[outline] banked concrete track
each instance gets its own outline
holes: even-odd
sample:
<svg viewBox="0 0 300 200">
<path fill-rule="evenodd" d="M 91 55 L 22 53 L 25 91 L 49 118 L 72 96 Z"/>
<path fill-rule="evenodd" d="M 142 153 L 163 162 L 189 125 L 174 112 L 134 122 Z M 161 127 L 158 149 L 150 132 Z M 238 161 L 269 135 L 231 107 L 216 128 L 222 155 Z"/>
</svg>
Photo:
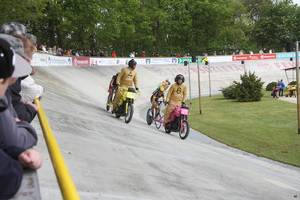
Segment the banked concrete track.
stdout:
<svg viewBox="0 0 300 200">
<path fill-rule="evenodd" d="M 112 75 L 121 70 L 122 66 L 93 66 L 83 67 L 75 66 L 36 67 L 37 72 L 34 76 L 37 83 L 44 86 L 45 90 L 41 103 L 81 199 L 250 199 L 295 199 L 296 196 L 300 197 L 300 169 L 275 162 L 233 149 L 208 138 L 200 133 L 192 130 L 189 137 L 184 141 L 180 139 L 177 133 L 166 134 L 162 128 L 158 130 L 153 125 L 147 126 L 145 119 L 146 111 L 150 105 L 149 98 L 158 83 L 168 77 L 173 83 L 176 74 L 181 73 L 185 74 L 187 86 L 189 83 L 186 68 L 182 65 L 137 65 L 137 70 L 141 95 L 135 104 L 135 112 L 131 124 L 125 124 L 123 118 L 117 119 L 111 114 L 105 110 L 105 103 L 109 81 Z M 38 171 L 42 200 L 62 199 L 55 175 L 39 123 L 37 117 L 32 124 L 36 127 L 39 137 L 38 145 L 34 148 L 40 152 L 43 158 L 43 167 Z M 212 93 L 218 93 L 220 88 L 228 86 L 234 80 L 239 80 L 244 68 L 236 62 L 211 64 L 211 83 Z M 283 78 L 286 83 L 283 67 L 289 61 L 284 59 L 279 61 L 249 61 L 246 65 L 246 70 L 254 71 L 267 83 Z M 209 95 L 209 80 L 206 66 L 201 64 L 201 87 L 202 95 Z M 197 96 L 198 92 L 197 81 L 196 64 L 191 64 L 192 71 L 191 75 L 192 97 Z"/>
</svg>

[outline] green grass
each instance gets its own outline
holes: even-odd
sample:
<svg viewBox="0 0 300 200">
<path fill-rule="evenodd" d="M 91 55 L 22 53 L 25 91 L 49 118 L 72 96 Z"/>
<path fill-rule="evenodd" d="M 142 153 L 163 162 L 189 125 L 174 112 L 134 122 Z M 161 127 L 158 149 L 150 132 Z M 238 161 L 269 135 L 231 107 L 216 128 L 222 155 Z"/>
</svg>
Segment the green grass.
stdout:
<svg viewBox="0 0 300 200">
<path fill-rule="evenodd" d="M 189 117 L 189 122 L 192 128 L 220 142 L 232 147 L 260 156 L 295 166 L 300 167 L 300 134 L 298 134 L 297 104 L 295 104 L 271 98 L 269 91 L 262 91 L 265 93 L 261 100 L 257 102 L 239 102 L 235 100 L 224 98 L 222 94 L 209 97 L 201 97 L 201 106 L 202 114 L 200 114 L 199 103 L 199 98 L 193 99 L 191 105 L 186 102 L 192 109 L 191 114 Z"/>
</svg>

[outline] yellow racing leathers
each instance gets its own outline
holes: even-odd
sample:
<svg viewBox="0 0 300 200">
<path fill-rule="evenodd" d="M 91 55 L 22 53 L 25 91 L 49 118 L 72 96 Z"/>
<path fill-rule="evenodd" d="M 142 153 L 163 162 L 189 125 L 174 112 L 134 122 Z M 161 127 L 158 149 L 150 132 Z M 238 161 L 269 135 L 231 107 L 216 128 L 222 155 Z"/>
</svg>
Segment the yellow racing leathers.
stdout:
<svg viewBox="0 0 300 200">
<path fill-rule="evenodd" d="M 132 87 L 132 82 L 134 82 L 135 88 L 138 88 L 138 82 L 137 73 L 134 69 L 130 67 L 125 67 L 127 68 L 123 68 L 117 78 L 116 84 L 120 85 L 120 87 L 123 87 L 128 88 Z M 113 102 L 113 106 L 114 108 L 116 107 L 119 100 L 122 96 L 122 95 L 119 90 L 118 90 L 116 94 L 115 98 Z"/>
<path fill-rule="evenodd" d="M 170 88 L 167 94 L 166 101 L 168 101 L 170 103 L 178 105 L 178 107 L 181 107 L 183 101 L 184 102 L 185 102 L 187 93 L 187 89 L 185 84 L 178 85 L 177 83 L 174 83 Z M 170 105 L 168 105 L 166 111 L 164 119 L 164 122 L 167 123 L 169 119 L 170 114 L 172 113 L 173 109 Z"/>
</svg>

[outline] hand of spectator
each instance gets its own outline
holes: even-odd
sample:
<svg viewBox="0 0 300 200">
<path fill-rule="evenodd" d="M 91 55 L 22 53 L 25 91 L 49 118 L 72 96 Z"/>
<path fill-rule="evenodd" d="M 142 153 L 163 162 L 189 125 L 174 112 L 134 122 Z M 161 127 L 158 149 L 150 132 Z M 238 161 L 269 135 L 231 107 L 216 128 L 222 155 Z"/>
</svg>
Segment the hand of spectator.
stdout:
<svg viewBox="0 0 300 200">
<path fill-rule="evenodd" d="M 22 121 L 18 118 L 14 118 L 12 119 L 16 122 Z"/>
<path fill-rule="evenodd" d="M 30 105 L 34 107 L 36 111 L 38 110 L 38 106 L 35 104 L 34 104 L 28 100 L 25 104 L 26 105 Z"/>
<path fill-rule="evenodd" d="M 35 170 L 40 168 L 42 164 L 42 160 L 40 154 L 36 151 L 32 149 L 28 149 L 19 155 L 18 160 L 21 164 L 22 166 L 31 168 Z"/>
</svg>

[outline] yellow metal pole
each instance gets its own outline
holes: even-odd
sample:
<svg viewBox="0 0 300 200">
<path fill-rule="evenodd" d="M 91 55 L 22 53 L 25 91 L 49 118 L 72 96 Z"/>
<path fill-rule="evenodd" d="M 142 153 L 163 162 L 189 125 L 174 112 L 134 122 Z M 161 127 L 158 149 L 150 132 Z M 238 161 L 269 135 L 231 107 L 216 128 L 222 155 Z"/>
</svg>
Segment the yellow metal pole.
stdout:
<svg viewBox="0 0 300 200">
<path fill-rule="evenodd" d="M 70 175 L 59 148 L 53 134 L 48 122 L 41 105 L 39 100 L 35 98 L 34 103 L 39 107 L 38 111 L 38 115 L 41 127 L 43 131 L 44 136 L 47 146 L 52 162 L 54 170 L 56 174 L 56 177 L 58 181 L 62 195 L 64 200 L 79 200 L 80 198 L 78 194 L 75 186 Z"/>
<path fill-rule="evenodd" d="M 299 115 L 300 111 L 300 100 L 299 91 L 300 93 L 299 84 L 299 43 L 300 42 L 296 41 L 296 55 L 295 53 L 296 61 L 296 73 L 297 89 L 296 87 L 297 93 L 297 108 L 298 124 L 298 134 L 300 134 L 300 113 Z"/>
</svg>

